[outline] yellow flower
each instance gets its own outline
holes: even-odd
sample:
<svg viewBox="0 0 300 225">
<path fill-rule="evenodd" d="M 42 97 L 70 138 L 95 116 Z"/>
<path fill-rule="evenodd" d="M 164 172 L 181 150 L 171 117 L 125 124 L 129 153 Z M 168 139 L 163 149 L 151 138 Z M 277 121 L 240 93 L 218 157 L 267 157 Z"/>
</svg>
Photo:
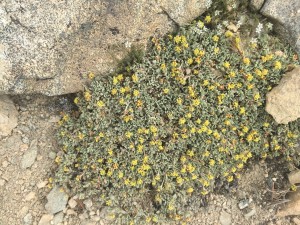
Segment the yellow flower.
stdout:
<svg viewBox="0 0 300 225">
<path fill-rule="evenodd" d="M 244 58 L 243 60 L 244 64 L 249 65 L 250 63 L 250 59 L 248 58 Z"/>
<path fill-rule="evenodd" d="M 229 77 L 234 78 L 236 76 L 235 72 L 231 71 L 229 74 Z"/>
<path fill-rule="evenodd" d="M 216 35 L 215 34 L 212 38 L 212 39 L 214 42 L 218 42 L 219 41 L 219 37 Z"/>
<path fill-rule="evenodd" d="M 78 104 L 79 100 L 79 98 L 77 97 L 74 99 L 74 103 L 77 104 Z"/>
<path fill-rule="evenodd" d="M 274 66 L 274 67 L 276 70 L 280 70 L 282 67 L 281 62 L 277 61 L 275 61 Z"/>
<path fill-rule="evenodd" d="M 199 99 L 195 99 L 192 101 L 192 105 L 195 106 L 199 106 L 200 104 L 200 100 Z"/>
<path fill-rule="evenodd" d="M 116 90 L 115 88 L 111 90 L 111 94 L 113 95 L 117 94 L 117 88 Z"/>
<path fill-rule="evenodd" d="M 91 95 L 87 90 L 84 94 L 84 97 L 86 101 L 90 101 L 91 99 Z"/>
<path fill-rule="evenodd" d="M 169 89 L 168 88 L 164 88 L 166 89 L 163 89 L 164 94 L 168 94 L 169 93 Z"/>
<path fill-rule="evenodd" d="M 207 80 L 204 80 L 203 85 L 203 86 L 207 86 L 211 83 Z"/>
<path fill-rule="evenodd" d="M 202 29 L 204 27 L 204 23 L 203 22 L 199 20 L 197 24 L 198 27 Z"/>
<path fill-rule="evenodd" d="M 185 124 L 186 120 L 185 118 L 180 118 L 179 121 L 180 126 L 181 125 Z"/>
<path fill-rule="evenodd" d="M 178 46 L 176 46 L 174 50 L 175 50 L 175 52 L 179 53 L 183 50 Z"/>
<path fill-rule="evenodd" d="M 91 72 L 91 74 L 90 72 L 88 76 L 90 77 L 88 78 L 92 80 L 95 76 L 95 74 Z"/>
<path fill-rule="evenodd" d="M 258 93 L 257 92 L 254 96 L 254 100 L 257 101 L 260 99 L 260 94 Z"/>
<path fill-rule="evenodd" d="M 176 67 L 177 66 L 177 62 L 175 61 L 174 60 L 171 64 L 172 67 Z"/>
<path fill-rule="evenodd" d="M 140 94 L 138 90 L 134 90 L 133 93 L 133 95 L 136 97 L 140 95 L 138 94 Z"/>
<path fill-rule="evenodd" d="M 197 47 L 195 50 L 194 48 L 194 52 L 193 50 L 195 56 L 198 56 L 200 52 L 200 51 Z"/>
<path fill-rule="evenodd" d="M 150 127 L 150 131 L 153 133 L 155 133 L 159 130 L 153 125 L 151 125 Z"/>
<path fill-rule="evenodd" d="M 124 78 L 123 79 L 123 74 L 119 74 L 117 77 L 118 81 L 122 81 Z"/>
<path fill-rule="evenodd" d="M 231 90 L 229 89 L 234 89 L 235 88 L 235 84 L 233 83 L 229 83 L 227 86 L 228 89 Z"/>
<path fill-rule="evenodd" d="M 253 80 L 253 76 L 250 74 L 245 75 L 247 76 L 247 81 L 252 81 Z"/>
<path fill-rule="evenodd" d="M 162 70 L 166 70 L 166 66 L 165 63 L 162 63 L 160 67 L 161 69 Z"/>
<path fill-rule="evenodd" d="M 178 35 L 173 38 L 175 39 L 173 39 L 176 44 L 179 44 L 181 41 L 181 36 L 178 36 Z"/>
<path fill-rule="evenodd" d="M 228 176 L 227 179 L 228 182 L 232 182 L 233 180 L 233 176 Z"/>
<path fill-rule="evenodd" d="M 240 110 L 240 112 L 238 112 L 242 115 L 245 114 L 245 110 L 246 112 L 245 107 L 241 107 Z"/>
<path fill-rule="evenodd" d="M 138 162 L 138 160 L 136 159 L 134 160 L 132 160 L 131 164 L 132 166 L 136 166 Z"/>
<path fill-rule="evenodd" d="M 101 100 L 97 101 L 97 105 L 100 109 L 101 108 L 105 106 L 105 103 L 102 101 Z"/>
<path fill-rule="evenodd" d="M 132 132 L 126 132 L 125 135 L 127 138 L 131 138 L 133 134 Z"/>
<path fill-rule="evenodd" d="M 124 105 L 125 103 L 124 97 L 123 99 L 122 97 L 119 101 L 120 106 L 121 105 Z"/>
<path fill-rule="evenodd" d="M 228 37 L 232 37 L 233 35 L 233 33 L 232 32 L 228 30 L 228 31 L 225 32 L 225 36 Z"/>
<path fill-rule="evenodd" d="M 214 166 L 215 164 L 215 160 L 214 159 L 210 159 L 209 164 L 210 166 Z"/>
<path fill-rule="evenodd" d="M 227 61 L 226 60 L 223 64 L 224 67 L 228 69 L 230 67 L 230 63 Z"/>
<path fill-rule="evenodd" d="M 205 22 L 210 23 L 211 21 L 211 16 L 207 15 L 205 18 Z"/>
<path fill-rule="evenodd" d="M 187 61 L 188 65 L 191 65 L 193 63 L 193 59 L 191 58 L 190 57 Z"/>
<path fill-rule="evenodd" d="M 138 81 L 138 76 L 135 74 L 133 74 L 132 77 L 132 81 L 135 83 L 139 82 Z"/>
<path fill-rule="evenodd" d="M 220 50 L 219 47 L 215 47 L 217 48 L 214 48 L 214 53 L 217 54 L 218 54 Z"/>
<path fill-rule="evenodd" d="M 187 189 L 187 193 L 191 193 L 195 190 L 191 187 L 190 187 Z"/>
<path fill-rule="evenodd" d="M 177 98 L 176 102 L 177 100 L 177 104 L 182 105 L 182 99 L 181 98 Z"/>
</svg>

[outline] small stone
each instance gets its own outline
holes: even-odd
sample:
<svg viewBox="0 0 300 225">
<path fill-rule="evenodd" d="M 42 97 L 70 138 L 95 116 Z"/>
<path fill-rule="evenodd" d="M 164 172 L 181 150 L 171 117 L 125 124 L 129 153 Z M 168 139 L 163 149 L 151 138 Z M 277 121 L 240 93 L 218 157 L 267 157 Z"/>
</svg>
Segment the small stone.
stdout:
<svg viewBox="0 0 300 225">
<path fill-rule="evenodd" d="M 48 183 L 48 181 L 43 181 L 37 184 L 38 189 L 44 188 Z"/>
<path fill-rule="evenodd" d="M 221 225 L 231 225 L 231 215 L 228 213 L 224 211 L 222 211 L 220 215 L 219 222 L 220 220 Z"/>
<path fill-rule="evenodd" d="M 5 160 L 2 164 L 2 167 L 5 168 L 10 164 L 6 161 Z"/>
<path fill-rule="evenodd" d="M 68 209 L 66 212 L 67 215 L 77 215 L 77 213 L 72 209 Z"/>
<path fill-rule="evenodd" d="M 257 213 L 256 212 L 255 208 L 254 207 L 251 211 L 246 214 L 245 213 L 245 218 L 248 219 Z"/>
<path fill-rule="evenodd" d="M 49 213 L 54 214 L 64 210 L 68 201 L 68 195 L 64 192 L 62 192 L 58 186 L 55 186 L 47 196 L 47 201 L 48 199 L 47 205 L 46 203 L 45 208 Z"/>
<path fill-rule="evenodd" d="M 91 199 L 87 199 L 83 201 L 84 204 L 87 209 L 91 208 L 93 203 L 92 204 L 92 200 Z"/>
<path fill-rule="evenodd" d="M 236 25 L 232 24 L 231 24 L 227 26 L 227 28 L 235 33 L 238 31 L 238 27 Z"/>
<path fill-rule="evenodd" d="M 95 215 L 97 213 L 94 211 L 92 211 L 88 214 L 91 216 Z"/>
<path fill-rule="evenodd" d="M 0 95 L 0 138 L 3 137 L 10 135 L 13 129 L 17 126 L 18 122 L 18 112 L 12 100 L 6 95 Z M 0 75 L 1 73 L 3 71 L 0 71 Z M 0 64 L 1 64 L 1 60 L 0 59 Z M 1 55 L 0 57 L 1 59 Z M 1 65 L 0 66 L 1 69 Z"/>
<path fill-rule="evenodd" d="M 35 197 L 35 192 L 32 192 L 28 193 L 25 197 L 25 201 L 29 201 L 33 200 L 36 196 Z"/>
<path fill-rule="evenodd" d="M 300 190 L 295 191 L 297 192 L 292 192 L 288 197 L 288 198 L 290 201 L 285 205 L 284 206 L 277 214 L 278 217 L 282 217 L 294 215 L 300 215 Z"/>
<path fill-rule="evenodd" d="M 51 116 L 49 120 L 50 123 L 55 123 L 59 122 L 60 118 L 61 120 L 60 116 Z"/>
<path fill-rule="evenodd" d="M 300 219 L 299 219 L 296 217 L 292 219 L 293 221 L 296 225 L 300 225 Z"/>
<path fill-rule="evenodd" d="M 91 220 L 86 220 L 82 222 L 82 225 L 96 225 L 96 222 L 90 221 Z"/>
<path fill-rule="evenodd" d="M 293 185 L 294 184 L 300 183 L 300 170 L 297 170 L 290 172 L 288 175 L 289 182 Z"/>
<path fill-rule="evenodd" d="M 23 224 L 26 225 L 32 225 L 33 219 L 33 217 L 31 213 L 28 213 L 23 219 Z"/>
<path fill-rule="evenodd" d="M 77 206 L 77 202 L 72 198 L 71 198 L 68 203 L 68 204 L 72 210 L 74 208 Z"/>
<path fill-rule="evenodd" d="M 99 220 L 101 219 L 100 216 L 95 215 L 91 217 L 91 220 L 95 222 L 101 221 Z"/>
<path fill-rule="evenodd" d="M 48 155 L 50 159 L 54 160 L 56 157 L 56 153 L 52 151 L 51 152 L 50 151 Z"/>
<path fill-rule="evenodd" d="M 58 213 L 54 216 L 53 220 L 53 224 L 55 225 L 59 225 L 58 224 L 63 222 L 63 220 L 64 216 L 62 212 L 59 213 Z"/>
<path fill-rule="evenodd" d="M 32 141 L 29 149 L 24 153 L 21 163 L 21 168 L 24 169 L 31 167 L 35 161 L 35 160 L 37 156 L 37 141 L 35 140 L 33 141 Z"/>
<path fill-rule="evenodd" d="M 0 186 L 4 186 L 5 182 L 5 180 L 4 179 L 0 179 Z"/>
<path fill-rule="evenodd" d="M 80 220 L 84 220 L 88 218 L 88 214 L 85 212 L 81 214 L 80 213 L 79 218 Z"/>
<path fill-rule="evenodd" d="M 53 215 L 49 214 L 46 214 L 42 216 L 38 224 L 39 225 L 51 225 L 51 220 L 53 219 Z"/>
<path fill-rule="evenodd" d="M 241 210 L 249 206 L 249 202 L 246 198 L 245 200 L 240 201 L 238 205 L 239 206 L 239 210 L 240 208 Z"/>
</svg>

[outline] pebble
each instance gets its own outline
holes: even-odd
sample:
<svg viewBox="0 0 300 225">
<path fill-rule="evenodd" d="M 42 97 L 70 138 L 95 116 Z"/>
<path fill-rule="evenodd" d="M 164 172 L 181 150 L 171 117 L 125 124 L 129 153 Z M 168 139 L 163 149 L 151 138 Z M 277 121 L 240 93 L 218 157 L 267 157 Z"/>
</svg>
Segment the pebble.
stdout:
<svg viewBox="0 0 300 225">
<path fill-rule="evenodd" d="M 72 198 L 71 198 L 68 203 L 68 204 L 72 210 L 74 208 L 77 206 L 77 202 Z"/>
<path fill-rule="evenodd" d="M 80 213 L 79 218 L 80 220 L 84 220 L 88 218 L 88 216 L 87 212 L 85 212 L 81 214 Z"/>
<path fill-rule="evenodd" d="M 300 183 L 300 170 L 296 170 L 291 172 L 288 174 L 288 178 L 291 185 L 292 184 Z"/>
<path fill-rule="evenodd" d="M 21 164 L 21 168 L 24 169 L 31 167 L 35 161 L 35 160 L 37 156 L 37 142 L 35 139 L 31 144 L 29 149 L 25 152 L 22 158 Z"/>
<path fill-rule="evenodd" d="M 38 224 L 39 225 L 51 225 L 51 220 L 53 219 L 53 215 L 49 214 L 46 214 L 42 216 Z"/>
<path fill-rule="evenodd" d="M 246 214 L 245 213 L 245 218 L 248 219 L 257 213 L 256 212 L 255 208 L 254 207 L 251 211 Z"/>
<path fill-rule="evenodd" d="M 48 199 L 47 205 L 46 203 L 45 208 L 49 213 L 54 214 L 64 210 L 67 204 L 69 196 L 64 192 L 62 192 L 58 186 L 55 186 L 47 196 L 47 201 Z"/>
<path fill-rule="evenodd" d="M 2 164 L 2 167 L 5 168 L 10 164 L 6 161 L 5 160 Z"/>
<path fill-rule="evenodd" d="M 91 199 L 87 199 L 83 201 L 84 204 L 87 209 L 91 208 L 93 204 Z"/>
<path fill-rule="evenodd" d="M 48 183 L 48 181 L 43 181 L 37 184 L 38 189 L 44 188 Z"/>
<path fill-rule="evenodd" d="M 23 219 L 24 225 L 32 225 L 33 219 L 33 217 L 31 213 L 28 213 Z"/>
<path fill-rule="evenodd" d="M 4 186 L 5 182 L 5 180 L 4 179 L 0 179 L 0 186 Z"/>
<path fill-rule="evenodd" d="M 54 216 L 53 220 L 53 224 L 55 225 L 59 225 L 58 224 L 63 222 L 63 220 L 64 216 L 62 212 L 59 213 L 58 213 Z"/>
<path fill-rule="evenodd" d="M 219 220 L 221 225 L 231 225 L 231 215 L 228 213 L 224 211 L 222 211 L 220 215 L 220 216 Z"/>
<path fill-rule="evenodd" d="M 241 209 L 241 210 L 249 206 L 249 202 L 246 198 L 245 200 L 241 200 L 238 205 L 239 209 Z"/>
<path fill-rule="evenodd" d="M 299 219 L 296 217 L 292 219 L 293 221 L 296 225 L 300 225 L 300 219 Z"/>
<path fill-rule="evenodd" d="M 100 216 L 94 215 L 96 216 L 92 216 L 91 219 L 91 220 L 96 222 L 100 221 L 101 217 L 100 219 Z"/>
<path fill-rule="evenodd" d="M 68 209 L 66 213 L 68 215 L 77 215 L 77 213 L 72 209 Z"/>
<path fill-rule="evenodd" d="M 49 152 L 48 157 L 53 160 L 56 158 L 56 153 L 54 151 L 50 151 L 52 152 Z"/>
<path fill-rule="evenodd" d="M 25 201 L 29 201 L 33 200 L 36 196 L 35 197 L 35 192 L 32 192 L 28 193 L 25 197 Z"/>
</svg>

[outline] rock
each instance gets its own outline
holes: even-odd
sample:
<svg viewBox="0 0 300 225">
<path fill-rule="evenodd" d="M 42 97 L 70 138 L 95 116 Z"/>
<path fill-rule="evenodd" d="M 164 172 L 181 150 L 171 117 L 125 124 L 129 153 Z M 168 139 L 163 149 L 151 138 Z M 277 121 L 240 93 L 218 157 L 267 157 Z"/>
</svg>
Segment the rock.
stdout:
<svg viewBox="0 0 300 225">
<path fill-rule="evenodd" d="M 10 135 L 12 130 L 17 126 L 18 122 L 18 112 L 14 104 L 10 98 L 8 96 L 4 95 L 0 95 L 0 138 L 3 137 Z M 3 76 L 1 76 L 2 71 L 1 68 L 1 43 L 0 46 L 0 83 Z M 1 85 L 0 84 L 0 88 L 1 90 Z"/>
<path fill-rule="evenodd" d="M 0 179 L 0 186 L 4 186 L 5 182 L 5 180 L 4 179 Z"/>
<path fill-rule="evenodd" d="M 64 218 L 63 212 L 59 212 L 61 213 L 57 213 L 54 217 L 53 220 L 53 224 L 55 225 L 59 225 L 58 224 L 63 222 L 63 218 Z"/>
<path fill-rule="evenodd" d="M 296 217 L 291 220 L 297 225 L 300 225 L 300 219 L 299 219 Z"/>
<path fill-rule="evenodd" d="M 241 210 L 249 206 L 249 201 L 246 199 L 242 200 L 241 200 L 238 205 L 239 209 L 241 209 Z"/>
<path fill-rule="evenodd" d="M 45 208 L 49 213 L 54 214 L 64 210 L 68 201 L 68 195 L 64 192 L 60 191 L 60 188 L 57 186 L 55 186 L 47 196 L 47 201 L 48 199 L 47 205 L 46 203 Z"/>
<path fill-rule="evenodd" d="M 5 160 L 2 164 L 2 167 L 5 168 L 10 164 L 6 161 Z"/>
<path fill-rule="evenodd" d="M 162 0 L 143 0 L 113 1 L 109 0 L 97 1 L 90 1 L 86 5 L 85 1 L 58 1 L 48 0 L 42 1 L 28 0 L 17 3 L 13 0 L 5 0 L 0 2 L 0 26 L 1 34 L 0 57 L 0 93 L 22 94 L 39 93 L 50 95 L 59 95 L 81 91 L 86 80 L 83 76 L 90 72 L 98 74 L 106 74 L 112 69 L 116 67 L 117 61 L 123 58 L 128 52 L 128 46 L 144 45 L 150 37 L 164 34 L 175 29 L 177 23 L 182 25 L 187 23 L 199 16 L 206 10 L 205 5 L 206 0 L 180 0 L 176 1 Z"/>
<path fill-rule="evenodd" d="M 250 8 L 256 11 L 259 11 L 262 7 L 265 1 L 266 0 L 251 0 L 250 3 Z"/>
<path fill-rule="evenodd" d="M 228 213 L 224 211 L 222 211 L 220 215 L 220 216 L 219 220 L 221 225 L 231 225 L 231 215 Z"/>
<path fill-rule="evenodd" d="M 21 168 L 24 169 L 31 167 L 35 161 L 35 160 L 37 156 L 37 141 L 35 140 L 33 140 L 30 145 L 29 149 L 25 152 L 22 158 L 21 164 Z"/>
<path fill-rule="evenodd" d="M 300 54 L 300 0 L 291 0 L 287 1 L 277 0 L 267 0 L 263 5 L 262 9 L 260 11 L 263 15 L 272 19 L 275 23 L 275 28 L 278 33 L 288 41 L 296 50 L 299 56 Z"/>
<path fill-rule="evenodd" d="M 49 214 L 46 214 L 42 216 L 38 224 L 39 225 L 51 225 L 51 220 L 53 219 L 53 215 Z"/>
<path fill-rule="evenodd" d="M 23 224 L 26 225 L 32 225 L 33 221 L 33 217 L 31 213 L 28 213 L 23 219 Z"/>
<path fill-rule="evenodd" d="M 298 191 L 291 193 L 288 197 L 288 199 L 291 201 L 287 203 L 277 214 L 278 217 L 283 217 L 293 215 L 300 215 L 300 190 L 296 190 Z"/>
<path fill-rule="evenodd" d="M 72 198 L 71 198 L 68 203 L 68 205 L 69 205 L 71 209 L 73 209 L 77 206 L 77 202 Z"/>
<path fill-rule="evenodd" d="M 35 197 L 36 199 L 35 192 L 32 192 L 28 193 L 25 197 L 25 201 L 30 201 L 34 199 Z"/>
<path fill-rule="evenodd" d="M 77 215 L 77 213 L 72 209 L 68 209 L 66 213 L 68 215 Z"/>
<path fill-rule="evenodd" d="M 48 156 L 49 156 L 50 159 L 54 160 L 56 157 L 56 153 L 54 151 L 50 151 Z"/>
<path fill-rule="evenodd" d="M 300 183 L 300 170 L 296 170 L 291 172 L 288 174 L 288 177 L 290 184 L 295 184 Z"/>
<path fill-rule="evenodd" d="M 87 199 L 83 201 L 83 203 L 87 209 L 91 208 L 93 204 L 91 199 Z"/>
<path fill-rule="evenodd" d="M 48 183 L 48 181 L 43 181 L 37 184 L 38 189 L 44 188 Z"/>
<path fill-rule="evenodd" d="M 248 219 L 256 214 L 256 210 L 254 207 L 251 211 L 246 214 L 245 213 L 245 218 Z"/>
<path fill-rule="evenodd" d="M 285 74 L 281 81 L 280 81 L 279 85 L 274 88 L 267 94 L 266 103 L 266 111 L 273 116 L 277 123 L 287 124 L 287 123 L 295 120 L 300 117 L 300 97 L 299 99 L 300 93 L 300 67 L 296 67 L 296 68 L 289 72 Z"/>
<path fill-rule="evenodd" d="M 88 220 L 84 220 L 82 223 L 82 225 L 95 225 L 98 223 Z"/>
</svg>

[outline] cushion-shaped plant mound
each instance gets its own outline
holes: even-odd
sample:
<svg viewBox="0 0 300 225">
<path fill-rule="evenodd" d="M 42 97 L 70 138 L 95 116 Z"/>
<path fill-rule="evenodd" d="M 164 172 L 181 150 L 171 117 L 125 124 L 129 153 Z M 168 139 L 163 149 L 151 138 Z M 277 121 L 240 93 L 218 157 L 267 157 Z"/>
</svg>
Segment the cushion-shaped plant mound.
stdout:
<svg viewBox="0 0 300 225">
<path fill-rule="evenodd" d="M 288 65 L 297 63 L 293 58 L 293 54 L 289 48 L 280 44 L 277 39 L 267 34 L 260 36 L 254 43 L 220 25 L 215 27 L 209 15 L 203 20 L 181 29 L 177 35 L 170 35 L 164 38 L 153 38 L 151 47 L 141 62 L 128 66 L 123 73 L 104 78 L 96 77 L 88 88 L 74 100 L 78 107 L 77 115 L 65 115 L 60 122 L 59 139 L 65 154 L 56 158 L 59 168 L 56 175 L 55 181 L 67 187 L 75 193 L 81 193 L 86 196 L 96 196 L 108 206 L 118 208 L 119 212 L 111 214 L 113 218 L 124 218 L 157 222 L 167 218 L 182 220 L 186 219 L 185 207 L 199 200 L 212 191 L 217 178 L 223 182 L 230 183 L 239 178 L 244 167 L 253 157 L 270 158 L 282 156 L 289 160 L 295 156 L 294 148 L 299 132 L 299 121 L 286 125 L 278 125 L 264 110 L 266 93 L 279 82 Z M 275 49 L 278 45 L 282 49 Z"/>
</svg>

